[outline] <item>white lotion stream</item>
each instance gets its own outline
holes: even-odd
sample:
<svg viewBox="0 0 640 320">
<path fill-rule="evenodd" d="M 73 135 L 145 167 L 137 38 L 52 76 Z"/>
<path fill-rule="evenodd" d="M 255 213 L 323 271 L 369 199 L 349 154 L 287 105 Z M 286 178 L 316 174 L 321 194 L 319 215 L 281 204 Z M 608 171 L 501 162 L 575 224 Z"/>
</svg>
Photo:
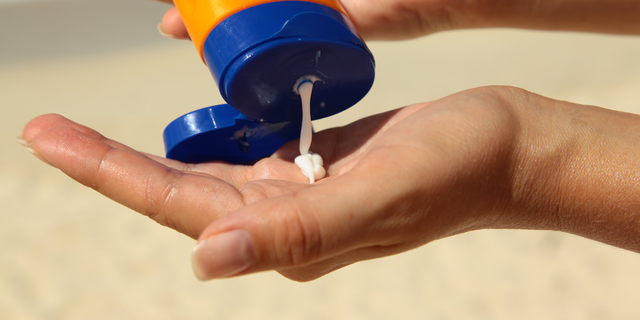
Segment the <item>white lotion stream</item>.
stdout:
<svg viewBox="0 0 640 320">
<path fill-rule="evenodd" d="M 310 111 L 310 103 L 313 84 L 318 79 L 310 76 L 299 79 L 294 86 L 294 91 L 298 93 L 301 97 L 303 118 L 301 132 L 299 150 L 301 155 L 296 157 L 294 161 L 301 170 L 304 175 L 310 179 L 310 184 L 313 184 L 317 180 L 321 179 L 327 174 L 323 166 L 323 160 L 319 154 L 310 153 L 309 150 L 312 138 L 312 129 Z"/>
</svg>

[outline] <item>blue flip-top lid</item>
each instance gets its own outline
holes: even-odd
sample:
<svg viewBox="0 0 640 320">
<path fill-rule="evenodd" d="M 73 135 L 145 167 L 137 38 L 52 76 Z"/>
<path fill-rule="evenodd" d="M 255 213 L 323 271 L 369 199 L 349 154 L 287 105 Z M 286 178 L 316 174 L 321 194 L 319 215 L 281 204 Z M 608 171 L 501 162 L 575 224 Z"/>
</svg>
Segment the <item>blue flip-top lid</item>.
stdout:
<svg viewBox="0 0 640 320">
<path fill-rule="evenodd" d="M 236 164 L 252 163 L 260 159 L 271 155 L 286 142 L 299 138 L 301 127 L 301 122 L 262 122 L 245 116 L 235 109 L 225 104 L 200 109 L 186 114 L 174 120 L 164 129 L 163 136 L 167 158 L 189 163 L 197 163 L 213 161 L 223 161 Z"/>
<path fill-rule="evenodd" d="M 300 98 L 293 90 L 294 83 L 304 76 L 312 76 L 319 79 L 314 85 L 311 101 L 311 119 L 319 119 L 338 113 L 352 106 L 365 96 L 373 85 L 375 64 L 373 56 L 347 17 L 339 11 L 324 5 L 307 1 L 277 1 L 254 6 L 235 13 L 218 24 L 210 33 L 203 45 L 203 57 L 227 103 L 249 117 L 272 122 L 287 121 L 301 121 L 301 109 Z"/>
</svg>

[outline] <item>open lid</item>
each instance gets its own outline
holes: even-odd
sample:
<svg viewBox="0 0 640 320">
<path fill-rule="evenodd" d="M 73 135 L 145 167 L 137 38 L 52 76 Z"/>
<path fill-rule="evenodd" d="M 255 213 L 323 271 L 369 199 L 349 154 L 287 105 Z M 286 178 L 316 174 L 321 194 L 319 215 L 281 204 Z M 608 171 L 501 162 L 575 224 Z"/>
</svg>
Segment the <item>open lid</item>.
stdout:
<svg viewBox="0 0 640 320">
<path fill-rule="evenodd" d="M 262 158 L 270 156 L 286 142 L 299 138 L 301 127 L 301 122 L 279 122 L 275 123 L 263 122 L 249 118 L 227 104 L 222 104 L 200 109 L 186 114 L 172 121 L 165 129 L 163 135 L 167 158 L 189 163 L 198 163 L 212 161 L 223 161 L 236 164 L 244 164 L 254 162 Z"/>
</svg>

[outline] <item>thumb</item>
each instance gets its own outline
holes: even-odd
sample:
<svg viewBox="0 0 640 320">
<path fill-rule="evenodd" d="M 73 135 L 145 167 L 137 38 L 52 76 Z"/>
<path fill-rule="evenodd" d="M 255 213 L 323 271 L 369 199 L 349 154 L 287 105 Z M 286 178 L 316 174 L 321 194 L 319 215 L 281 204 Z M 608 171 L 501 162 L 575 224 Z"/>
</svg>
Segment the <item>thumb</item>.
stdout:
<svg viewBox="0 0 640 320">
<path fill-rule="evenodd" d="M 353 206 L 364 203 L 359 197 L 363 197 L 367 191 L 345 185 L 341 185 L 336 180 L 307 188 L 295 194 L 261 201 L 243 208 L 215 221 L 204 230 L 192 254 L 192 262 L 195 275 L 201 280 L 234 276 L 267 270 L 301 268 L 325 261 L 339 260 L 344 265 L 344 258 L 335 259 L 358 249 L 371 246 L 380 240 L 371 236 L 374 232 L 372 227 L 371 200 L 366 211 L 354 210 Z"/>
</svg>

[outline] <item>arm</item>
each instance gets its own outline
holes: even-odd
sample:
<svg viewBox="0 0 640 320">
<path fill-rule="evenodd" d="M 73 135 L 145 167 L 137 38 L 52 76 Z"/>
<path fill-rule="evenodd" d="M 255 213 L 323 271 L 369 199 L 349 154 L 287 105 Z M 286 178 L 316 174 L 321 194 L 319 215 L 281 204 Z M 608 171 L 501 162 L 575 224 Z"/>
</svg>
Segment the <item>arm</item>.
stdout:
<svg viewBox="0 0 640 320">
<path fill-rule="evenodd" d="M 326 130 L 315 134 L 312 149 L 325 157 L 328 177 L 310 186 L 291 160 L 297 155 L 296 141 L 284 146 L 274 157 L 263 160 L 253 166 L 236 166 L 220 163 L 188 165 L 136 152 L 89 129 L 52 114 L 36 118 L 25 127 L 23 138 L 37 156 L 82 183 L 162 224 L 199 239 L 193 258 L 196 273 L 202 280 L 272 270 L 299 281 L 311 280 L 354 262 L 396 254 L 448 236 L 479 229 L 509 228 L 565 231 L 640 253 L 640 166 L 640 116 L 548 99 L 519 89 L 504 87 L 490 87 L 468 90 L 430 103 L 415 105 L 360 120 L 345 127 Z"/>
<path fill-rule="evenodd" d="M 640 116 L 595 107 L 550 100 L 545 103 L 537 104 L 535 108 L 526 110 L 527 116 L 524 126 L 526 134 L 522 137 L 518 167 L 520 172 L 515 181 L 514 203 L 523 203 L 521 211 L 529 215 L 539 213 L 548 217 L 547 221 L 553 221 L 552 226 L 542 222 L 540 228 L 564 231 L 634 251 L 640 253 L 640 155 Z"/>
<path fill-rule="evenodd" d="M 505 27 L 548 30 L 592 32 L 602 33 L 640 35 L 640 25 L 636 22 L 640 21 L 640 2 L 633 0 L 562 0 L 556 1 L 552 0 L 498 1 L 488 1 L 478 0 L 472 9 L 479 18 L 479 27 Z"/>
<path fill-rule="evenodd" d="M 343 5 L 363 37 L 368 40 L 393 40 L 414 38 L 440 31 L 460 29 L 502 27 L 547 30 L 593 32 L 617 34 L 640 35 L 640 0 L 531 0 L 513 1 L 489 0 L 341 0 Z M 161 24 L 164 32 L 180 39 L 188 39 L 188 34 L 176 9 L 172 7 L 164 16 Z M 171 4 L 173 0 L 157 0 Z"/>
</svg>

